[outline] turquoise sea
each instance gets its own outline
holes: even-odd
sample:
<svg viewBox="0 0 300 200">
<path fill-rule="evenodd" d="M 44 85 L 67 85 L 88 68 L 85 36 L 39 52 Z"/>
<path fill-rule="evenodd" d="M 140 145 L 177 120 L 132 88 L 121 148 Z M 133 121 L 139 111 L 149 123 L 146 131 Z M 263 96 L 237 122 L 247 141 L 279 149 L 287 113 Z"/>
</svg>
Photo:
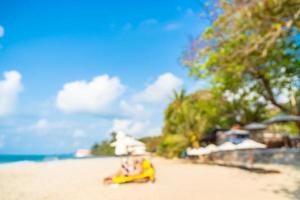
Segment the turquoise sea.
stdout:
<svg viewBox="0 0 300 200">
<path fill-rule="evenodd" d="M 7 154 L 1 155 L 0 153 L 0 164 L 6 163 L 21 162 L 40 162 L 56 160 L 57 160 L 76 159 L 73 154 L 62 154 L 44 155 L 25 155 Z"/>
</svg>

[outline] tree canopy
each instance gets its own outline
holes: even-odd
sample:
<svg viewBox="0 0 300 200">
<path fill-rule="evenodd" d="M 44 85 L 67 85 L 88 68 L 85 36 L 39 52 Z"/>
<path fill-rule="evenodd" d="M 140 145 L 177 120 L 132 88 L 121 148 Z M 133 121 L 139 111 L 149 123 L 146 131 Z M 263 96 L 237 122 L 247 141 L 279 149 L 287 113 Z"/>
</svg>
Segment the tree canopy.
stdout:
<svg viewBox="0 0 300 200">
<path fill-rule="evenodd" d="M 271 105 L 277 108 L 282 112 L 294 115 L 300 115 L 300 59 L 299 43 L 300 36 L 299 32 L 300 24 L 300 0 L 233 0 L 231 1 L 221 1 L 219 6 L 221 10 L 211 26 L 198 38 L 193 47 L 184 58 L 184 62 L 189 68 L 192 75 L 201 78 L 205 78 L 209 77 L 212 81 L 212 86 L 225 94 L 229 94 L 237 99 L 243 98 L 248 100 L 253 103 L 252 107 Z"/>
<path fill-rule="evenodd" d="M 208 90 L 202 90 L 186 96 L 184 91 L 175 92 L 173 100 L 165 111 L 165 118 L 163 130 L 163 134 L 160 145 L 158 149 L 158 153 L 167 157 L 179 156 L 182 151 L 188 146 L 199 147 L 199 140 L 203 134 L 217 126 L 228 126 L 231 124 L 230 117 L 226 111 L 227 107 L 225 101 L 217 98 Z"/>
<path fill-rule="evenodd" d="M 268 113 L 264 106 L 253 110 L 247 101 L 235 101 L 231 102 L 214 90 L 200 90 L 188 95 L 187 96 L 184 91 L 175 92 L 173 100 L 166 109 L 165 113 L 163 131 L 160 144 L 157 150 L 159 154 L 168 157 L 180 156 L 180 155 L 188 146 L 196 148 L 200 146 L 199 141 L 203 136 L 216 128 L 229 128 L 235 124 L 245 125 L 254 121 L 261 121 L 265 119 Z"/>
</svg>

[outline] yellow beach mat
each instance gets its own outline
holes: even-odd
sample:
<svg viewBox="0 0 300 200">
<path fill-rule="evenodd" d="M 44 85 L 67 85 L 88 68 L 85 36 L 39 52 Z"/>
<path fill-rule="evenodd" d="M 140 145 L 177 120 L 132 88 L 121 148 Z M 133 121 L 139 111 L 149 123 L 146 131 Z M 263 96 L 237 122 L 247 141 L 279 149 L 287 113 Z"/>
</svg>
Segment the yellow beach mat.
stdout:
<svg viewBox="0 0 300 200">
<path fill-rule="evenodd" d="M 124 183 L 137 181 L 145 179 L 148 179 L 153 182 L 155 179 L 155 171 L 150 161 L 148 160 L 144 160 L 142 164 L 143 168 L 143 172 L 141 174 L 132 176 L 117 176 L 112 179 L 112 182 L 116 184 L 119 184 Z"/>
</svg>

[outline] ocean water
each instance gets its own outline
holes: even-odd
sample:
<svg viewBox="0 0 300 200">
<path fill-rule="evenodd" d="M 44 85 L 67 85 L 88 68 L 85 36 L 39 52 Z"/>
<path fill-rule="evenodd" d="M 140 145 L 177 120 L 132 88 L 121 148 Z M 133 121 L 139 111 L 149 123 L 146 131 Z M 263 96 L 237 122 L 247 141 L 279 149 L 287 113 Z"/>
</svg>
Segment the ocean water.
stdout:
<svg viewBox="0 0 300 200">
<path fill-rule="evenodd" d="M 72 154 L 66 154 L 48 155 L 10 155 L 6 155 L 0 154 L 0 164 L 6 163 L 23 162 L 41 162 L 57 160 L 75 159 L 74 155 Z"/>
</svg>

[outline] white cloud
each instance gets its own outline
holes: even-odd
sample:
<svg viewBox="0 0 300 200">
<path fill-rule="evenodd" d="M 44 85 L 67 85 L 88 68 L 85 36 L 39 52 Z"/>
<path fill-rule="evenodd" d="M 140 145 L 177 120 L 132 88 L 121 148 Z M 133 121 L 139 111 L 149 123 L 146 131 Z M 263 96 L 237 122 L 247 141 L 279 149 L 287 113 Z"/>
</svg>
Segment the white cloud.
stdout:
<svg viewBox="0 0 300 200">
<path fill-rule="evenodd" d="M 47 119 L 43 118 L 39 119 L 34 123 L 32 125 L 26 126 L 22 126 L 17 129 L 17 132 L 35 132 L 41 134 L 46 134 L 55 132 L 58 130 L 65 130 L 70 127 L 69 126 L 66 122 L 62 121 L 52 122 Z"/>
<path fill-rule="evenodd" d="M 15 109 L 18 96 L 19 93 L 22 89 L 21 79 L 21 75 L 19 72 L 15 71 L 9 71 L 4 73 L 4 80 L 0 80 L 0 116 L 4 116 L 12 113 Z"/>
<path fill-rule="evenodd" d="M 157 127 L 150 123 L 150 121 L 142 121 L 131 119 L 114 119 L 113 122 L 112 128 L 108 131 L 110 132 L 114 132 L 113 131 L 117 132 L 121 131 L 126 133 L 127 134 L 135 136 L 141 136 L 156 135 L 160 134 L 161 128 Z"/>
<path fill-rule="evenodd" d="M 0 25 L 0 37 L 3 37 L 5 32 L 4 27 Z"/>
<path fill-rule="evenodd" d="M 177 22 L 173 22 L 171 23 L 170 23 L 165 26 L 165 30 L 169 31 L 173 31 L 178 29 L 182 26 Z"/>
<path fill-rule="evenodd" d="M 139 101 L 152 103 L 159 102 L 163 102 L 167 100 L 172 96 L 173 91 L 179 88 L 183 85 L 183 81 L 172 73 L 167 73 L 160 75 L 155 81 L 155 82 L 147 86 L 145 90 L 136 95 L 135 99 Z"/>
<path fill-rule="evenodd" d="M 129 119 L 115 119 L 114 121 L 113 119 L 113 124 L 111 129 L 110 132 L 115 131 L 117 132 L 122 131 L 126 133 L 127 134 L 134 135 L 141 134 L 149 124 L 149 122 L 144 122 L 136 121 Z"/>
<path fill-rule="evenodd" d="M 120 103 L 120 107 L 123 112 L 124 114 L 125 112 L 125 115 L 135 116 L 139 116 L 145 114 L 145 109 L 143 105 L 138 103 L 128 103 L 127 101 L 123 100 Z"/>
<path fill-rule="evenodd" d="M 63 87 L 63 89 L 58 92 L 56 100 L 56 104 L 59 109 L 65 112 L 70 113 L 82 112 L 83 113 L 104 113 L 108 111 L 110 106 L 123 92 L 125 87 L 120 82 L 119 78 L 115 77 L 110 78 L 108 75 L 102 75 L 95 78 L 89 82 L 85 81 L 77 81 L 66 83 Z"/>
</svg>

